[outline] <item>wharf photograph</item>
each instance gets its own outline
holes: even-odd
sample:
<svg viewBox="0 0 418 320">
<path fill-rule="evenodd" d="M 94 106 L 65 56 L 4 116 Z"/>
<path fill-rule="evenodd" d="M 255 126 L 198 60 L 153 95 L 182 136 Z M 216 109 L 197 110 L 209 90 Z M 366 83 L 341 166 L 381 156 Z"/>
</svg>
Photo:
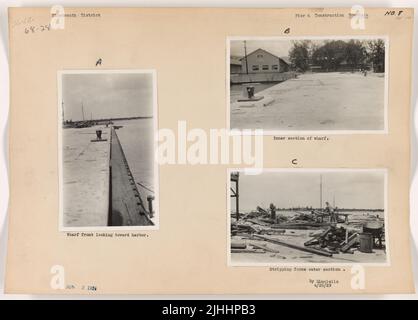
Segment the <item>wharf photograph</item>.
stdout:
<svg viewBox="0 0 418 320">
<path fill-rule="evenodd" d="M 158 229 L 158 173 L 154 159 L 156 123 L 156 85 L 155 72 L 151 70 L 132 70 L 74 71 L 59 72 L 59 85 L 60 89 L 59 100 L 60 117 L 59 121 L 60 165 L 60 231 L 70 231 L 82 229 L 91 230 L 102 230 L 128 228 L 135 230 Z"/>
<path fill-rule="evenodd" d="M 387 59 L 387 38 L 340 38 L 336 37 L 324 38 L 292 38 L 228 38 L 228 79 L 227 98 L 230 129 L 263 129 L 267 135 L 283 132 L 308 131 L 357 132 L 369 131 L 382 132 L 386 131 Z"/>
<path fill-rule="evenodd" d="M 230 171 L 228 222 L 229 242 L 228 246 L 229 262 L 230 266 L 264 266 L 282 264 L 367 264 L 380 265 L 388 263 L 386 230 L 387 225 L 386 210 L 386 171 L 378 169 L 265 169 L 259 174 L 247 174 L 243 171 Z"/>
</svg>

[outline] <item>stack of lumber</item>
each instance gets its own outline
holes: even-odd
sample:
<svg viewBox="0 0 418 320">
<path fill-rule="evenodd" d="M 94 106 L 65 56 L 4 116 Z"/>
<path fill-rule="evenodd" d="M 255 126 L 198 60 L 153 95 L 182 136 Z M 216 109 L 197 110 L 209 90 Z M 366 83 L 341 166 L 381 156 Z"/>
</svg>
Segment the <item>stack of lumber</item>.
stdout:
<svg viewBox="0 0 418 320">
<path fill-rule="evenodd" d="M 326 250 L 329 252 L 336 253 L 342 252 L 343 253 L 352 253 L 351 249 L 356 246 L 357 246 L 359 242 L 358 237 L 358 233 L 350 231 L 342 227 L 336 228 L 338 227 L 331 226 L 323 232 L 314 236 L 314 237 L 304 243 L 304 245 L 308 247 Z"/>
</svg>

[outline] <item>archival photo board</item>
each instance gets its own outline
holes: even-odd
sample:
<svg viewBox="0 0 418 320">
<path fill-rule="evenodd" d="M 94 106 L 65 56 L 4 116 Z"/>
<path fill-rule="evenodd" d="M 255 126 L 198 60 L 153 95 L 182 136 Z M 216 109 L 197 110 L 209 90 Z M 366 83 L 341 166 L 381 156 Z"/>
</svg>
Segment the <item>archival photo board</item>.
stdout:
<svg viewBox="0 0 418 320">
<path fill-rule="evenodd" d="M 413 10 L 380 8 L 303 8 L 292 9 L 186 8 L 55 8 L 9 8 L 10 83 L 9 166 L 10 189 L 8 243 L 5 288 L 7 293 L 76 294 L 362 294 L 409 293 L 414 291 L 409 232 L 410 146 L 410 113 Z"/>
</svg>

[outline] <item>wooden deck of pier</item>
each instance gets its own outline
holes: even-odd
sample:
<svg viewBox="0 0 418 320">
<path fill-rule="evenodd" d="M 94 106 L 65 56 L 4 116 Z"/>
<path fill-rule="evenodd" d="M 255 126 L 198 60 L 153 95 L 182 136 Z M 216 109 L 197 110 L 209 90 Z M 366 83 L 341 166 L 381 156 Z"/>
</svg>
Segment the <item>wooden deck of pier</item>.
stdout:
<svg viewBox="0 0 418 320">
<path fill-rule="evenodd" d="M 145 206 L 144 199 L 142 199 L 136 185 L 125 156 L 115 129 L 112 126 L 111 131 L 110 171 L 110 191 L 109 196 L 111 205 L 109 215 L 109 220 L 108 224 L 112 226 L 146 226 L 153 225 L 153 223 L 149 218 Z"/>
</svg>

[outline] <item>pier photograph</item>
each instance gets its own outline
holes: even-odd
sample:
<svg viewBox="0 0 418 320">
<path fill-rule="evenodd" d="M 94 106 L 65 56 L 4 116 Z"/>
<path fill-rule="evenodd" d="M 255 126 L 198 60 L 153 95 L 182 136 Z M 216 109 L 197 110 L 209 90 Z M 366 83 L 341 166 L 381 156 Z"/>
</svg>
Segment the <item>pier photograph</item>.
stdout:
<svg viewBox="0 0 418 320">
<path fill-rule="evenodd" d="M 387 66 L 387 39 L 382 37 L 375 38 L 367 37 L 293 38 L 251 37 L 245 38 L 228 38 L 227 62 L 229 71 L 227 75 L 227 98 L 229 122 L 229 129 L 263 129 L 265 134 L 272 134 L 314 131 L 328 131 L 338 133 L 385 132 L 387 128 L 386 122 Z"/>
<path fill-rule="evenodd" d="M 59 135 L 60 167 L 60 230 L 69 231 L 82 229 L 93 230 L 123 229 L 144 230 L 158 228 L 158 171 L 154 159 L 156 123 L 156 76 L 153 70 L 121 70 L 85 71 L 72 70 L 58 72 L 59 90 Z"/>
<path fill-rule="evenodd" d="M 360 264 L 383 265 L 387 263 L 386 213 L 386 171 L 377 169 L 265 169 L 259 174 L 249 174 L 244 171 L 229 171 L 230 184 L 228 189 L 229 201 L 228 215 L 229 241 L 228 247 L 230 266 L 264 266 L 282 264 Z"/>
</svg>

